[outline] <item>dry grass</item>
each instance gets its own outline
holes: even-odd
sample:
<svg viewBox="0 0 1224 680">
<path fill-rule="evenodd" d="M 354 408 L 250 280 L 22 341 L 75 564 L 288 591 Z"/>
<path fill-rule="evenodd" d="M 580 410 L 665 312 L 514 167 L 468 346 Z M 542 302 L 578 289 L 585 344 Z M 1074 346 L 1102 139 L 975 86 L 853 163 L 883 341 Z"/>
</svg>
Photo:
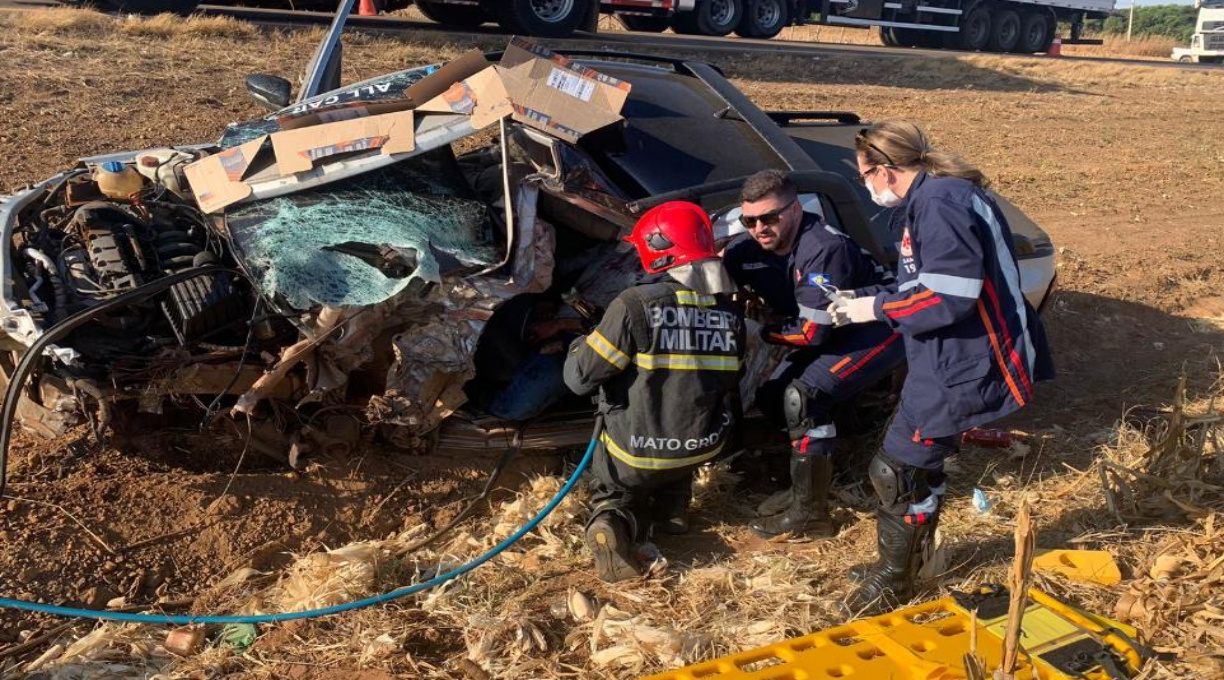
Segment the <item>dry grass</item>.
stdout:
<svg viewBox="0 0 1224 680">
<path fill-rule="evenodd" d="M 1064 45 L 1063 54 L 1070 56 L 1113 58 L 1134 58 L 1169 61 L 1174 47 L 1183 46 L 1180 42 L 1171 37 L 1154 35 L 1138 35 L 1127 41 L 1125 36 L 1111 35 L 1094 36 L 1086 34 L 1087 38 L 1100 38 L 1104 41 L 1102 45 Z"/>
<path fill-rule="evenodd" d="M 235 39 L 249 38 L 259 34 L 260 30 L 251 23 L 237 20 L 230 17 L 193 15 L 185 18 L 179 15 L 167 14 L 145 17 L 135 15 L 119 18 L 88 9 L 66 8 L 62 7 L 20 12 L 5 12 L 4 24 L 31 34 L 59 34 L 104 35 L 115 30 L 130 36 L 157 37 L 223 37 Z"/>
<path fill-rule="evenodd" d="M 651 577 L 610 587 L 593 579 L 581 537 L 586 498 L 579 490 L 534 532 L 486 567 L 444 587 L 395 604 L 300 626 L 263 628 L 264 637 L 242 657 L 215 642 L 201 657 L 170 659 L 147 645 L 166 631 L 150 627 L 102 628 L 39 663 L 55 679 L 81 677 L 81 670 L 122 659 L 110 678 L 140 677 L 158 663 L 164 677 L 181 677 L 205 671 L 280 678 L 289 660 L 325 668 L 365 668 L 426 678 L 478 677 L 485 678 L 629 678 L 754 648 L 842 622 L 837 606 L 847 586 L 842 575 L 846 565 L 870 556 L 870 538 L 855 525 L 830 543 L 778 545 L 657 565 Z M 1057 458 L 1070 442 L 1047 433 L 1008 453 L 1022 463 L 1017 473 L 1004 473 L 999 462 L 969 469 L 972 452 L 949 467 L 952 489 L 983 488 L 995 504 L 989 514 L 978 513 L 960 493 L 943 512 L 951 566 L 930 584 L 940 593 L 972 584 L 1002 582 L 1009 568 L 1011 527 L 1025 499 L 1033 506 L 1039 545 L 1109 550 L 1130 578 L 1108 587 L 1037 573 L 1037 587 L 1098 614 L 1117 616 L 1140 627 L 1143 642 L 1179 656 L 1174 663 L 1149 663 L 1143 678 L 1201 678 L 1224 666 L 1218 622 L 1224 619 L 1224 500 L 1217 485 L 1224 481 L 1223 427 L 1213 408 L 1219 393 L 1188 403 L 1179 396 L 1171 407 L 1146 411 L 1154 415 L 1144 430 L 1123 423 L 1090 469 L 1036 477 L 1043 457 Z M 435 550 L 409 555 L 403 551 L 426 531 L 422 526 L 392 537 L 301 557 L 270 584 L 262 584 L 247 570 L 218 586 L 229 611 L 282 611 L 329 605 L 422 580 L 488 549 L 545 504 L 560 487 L 561 478 L 544 476 L 527 482 L 518 494 Z M 1164 484 L 1141 490 L 1169 512 L 1136 516 L 1106 512 L 1099 471 L 1125 465 L 1164 473 L 1165 483 L 1182 483 L 1197 491 L 1190 502 L 1164 502 Z M 713 522 L 707 531 L 728 544 L 742 543 L 741 523 L 752 503 L 734 491 L 735 479 L 721 467 L 703 469 L 696 486 L 696 511 Z M 89 655 L 55 656 L 71 646 L 89 648 Z"/>
</svg>

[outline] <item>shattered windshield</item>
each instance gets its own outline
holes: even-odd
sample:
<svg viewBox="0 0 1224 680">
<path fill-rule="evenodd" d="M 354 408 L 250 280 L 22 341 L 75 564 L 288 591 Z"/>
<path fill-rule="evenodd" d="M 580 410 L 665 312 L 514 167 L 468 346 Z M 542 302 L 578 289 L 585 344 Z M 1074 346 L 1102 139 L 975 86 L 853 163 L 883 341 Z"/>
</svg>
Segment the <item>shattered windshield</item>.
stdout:
<svg viewBox="0 0 1224 680">
<path fill-rule="evenodd" d="M 264 293 L 281 298 L 294 308 L 302 311 L 317 306 L 360 306 L 380 303 L 406 288 L 413 276 L 437 281 L 440 258 L 468 264 L 489 265 L 499 261 L 499 250 L 487 231 L 487 208 L 482 201 L 462 196 L 465 187 L 436 156 L 415 158 L 317 189 L 238 207 L 227 215 L 228 228 L 242 260 Z M 409 276 L 379 268 L 367 258 L 352 254 L 363 246 L 390 246 L 402 253 L 410 248 L 417 269 Z"/>
</svg>

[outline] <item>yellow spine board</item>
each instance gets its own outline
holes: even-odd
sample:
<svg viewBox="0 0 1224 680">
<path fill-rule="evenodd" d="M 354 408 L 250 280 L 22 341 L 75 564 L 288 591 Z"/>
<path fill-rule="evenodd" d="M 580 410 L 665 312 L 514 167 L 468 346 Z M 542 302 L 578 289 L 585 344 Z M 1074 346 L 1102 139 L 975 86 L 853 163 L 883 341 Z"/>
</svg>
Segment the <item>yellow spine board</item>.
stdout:
<svg viewBox="0 0 1224 680">
<path fill-rule="evenodd" d="M 965 678 L 963 657 L 969 650 L 971 614 L 957 598 L 948 597 L 775 644 L 641 679 L 646 680 L 820 680 L 833 679 L 952 680 Z M 1034 589 L 1031 593 L 1022 630 L 1020 663 L 1014 677 L 1044 680 L 1113 680 L 1106 670 L 1099 667 L 1083 673 L 1065 672 L 1046 660 L 1077 655 L 1079 651 L 1103 645 L 1111 648 L 1122 673 L 1131 678 L 1142 664 L 1142 652 L 1130 643 L 1135 639 L 1136 630 L 1105 618 L 1084 613 Z M 1005 611 L 1002 615 L 978 619 L 978 655 L 985 660 L 987 669 L 998 668 L 1002 654 L 1002 641 L 1007 619 Z M 1006 597 L 1006 591 L 992 590 L 994 597 Z"/>
</svg>

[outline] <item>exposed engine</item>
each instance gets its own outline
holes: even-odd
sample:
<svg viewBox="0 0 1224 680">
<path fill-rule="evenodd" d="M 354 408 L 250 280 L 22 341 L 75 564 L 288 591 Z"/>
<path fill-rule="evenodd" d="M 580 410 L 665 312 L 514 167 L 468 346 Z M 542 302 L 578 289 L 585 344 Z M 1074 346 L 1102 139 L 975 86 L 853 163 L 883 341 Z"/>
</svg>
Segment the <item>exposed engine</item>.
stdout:
<svg viewBox="0 0 1224 680">
<path fill-rule="evenodd" d="M 212 263 L 231 264 L 222 240 L 195 206 L 158 183 L 137 181 L 137 189 L 124 198 L 109 198 L 92 175 L 82 170 L 49 189 L 43 201 L 27 208 L 11 243 L 14 259 L 24 276 L 13 292 L 29 301 L 26 307 L 43 327 L 167 275 Z M 202 341 L 220 345 L 239 344 L 247 331 L 244 322 L 251 311 L 252 295 L 245 283 L 231 275 L 221 273 L 194 278 L 174 286 L 156 302 L 130 306 L 98 317 L 95 324 L 76 332 L 70 345 L 85 357 L 111 360 L 152 357 L 162 348 Z"/>
</svg>

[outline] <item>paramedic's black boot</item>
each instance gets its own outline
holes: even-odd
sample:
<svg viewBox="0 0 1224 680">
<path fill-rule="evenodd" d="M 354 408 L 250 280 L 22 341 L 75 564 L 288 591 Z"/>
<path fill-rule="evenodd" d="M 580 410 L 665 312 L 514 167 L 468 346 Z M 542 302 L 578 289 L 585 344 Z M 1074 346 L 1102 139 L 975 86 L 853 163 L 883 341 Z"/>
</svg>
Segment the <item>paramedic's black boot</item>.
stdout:
<svg viewBox="0 0 1224 680">
<path fill-rule="evenodd" d="M 689 532 L 691 525 L 688 509 L 690 501 L 689 494 L 668 494 L 654 497 L 653 510 L 654 525 L 657 530 L 669 535 L 683 535 Z"/>
<path fill-rule="evenodd" d="M 789 506 L 781 513 L 754 521 L 751 525 L 752 530 L 766 538 L 786 534 L 802 534 L 813 537 L 830 537 L 836 535 L 836 529 L 828 513 L 828 499 L 833 473 L 832 457 L 791 452 L 790 462 L 792 486 Z"/>
<path fill-rule="evenodd" d="M 602 514 L 592 520 L 586 529 L 585 537 L 587 546 L 593 554 L 597 575 L 606 582 L 616 582 L 638 577 L 642 574 L 633 557 L 633 549 L 630 538 L 630 530 L 625 521 L 616 515 Z"/>
<path fill-rule="evenodd" d="M 853 615 L 870 615 L 889 611 L 912 599 L 915 593 L 915 579 L 920 566 L 924 545 L 934 533 L 938 520 L 938 513 L 934 514 L 923 526 L 906 523 L 905 517 L 893 515 L 877 510 L 877 541 L 879 557 L 876 563 L 865 568 L 852 569 L 851 578 L 859 581 L 859 586 L 845 601 L 845 608 Z"/>
</svg>

